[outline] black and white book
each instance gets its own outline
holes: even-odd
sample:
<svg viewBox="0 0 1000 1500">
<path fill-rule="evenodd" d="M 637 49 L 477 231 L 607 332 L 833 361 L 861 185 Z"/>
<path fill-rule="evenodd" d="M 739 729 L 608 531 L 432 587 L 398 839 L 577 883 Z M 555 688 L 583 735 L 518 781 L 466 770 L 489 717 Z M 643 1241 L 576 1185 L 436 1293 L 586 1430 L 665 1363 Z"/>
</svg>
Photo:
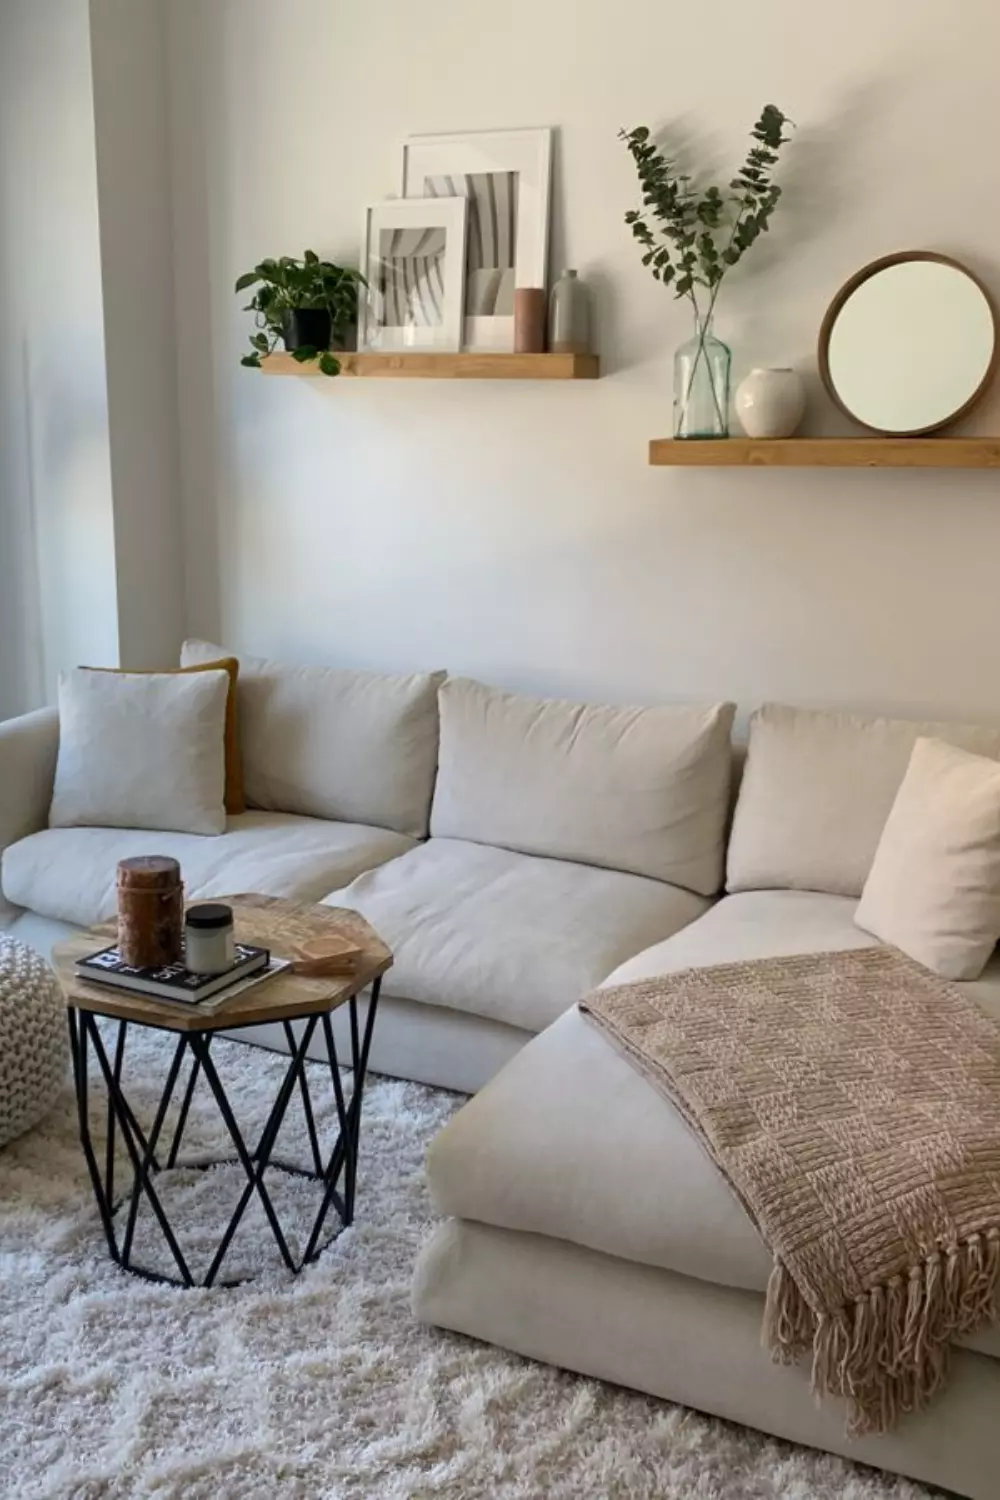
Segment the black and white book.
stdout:
<svg viewBox="0 0 1000 1500">
<path fill-rule="evenodd" d="M 287 961 L 271 959 L 269 949 L 237 943 L 232 965 L 221 973 L 203 974 L 189 971 L 182 962 L 156 967 L 136 967 L 123 963 L 117 946 L 108 947 L 76 962 L 77 977 L 94 983 L 185 1004 L 198 1004 L 225 992 L 225 999 L 237 986 L 243 990 L 255 979 L 264 978 L 287 967 Z"/>
</svg>

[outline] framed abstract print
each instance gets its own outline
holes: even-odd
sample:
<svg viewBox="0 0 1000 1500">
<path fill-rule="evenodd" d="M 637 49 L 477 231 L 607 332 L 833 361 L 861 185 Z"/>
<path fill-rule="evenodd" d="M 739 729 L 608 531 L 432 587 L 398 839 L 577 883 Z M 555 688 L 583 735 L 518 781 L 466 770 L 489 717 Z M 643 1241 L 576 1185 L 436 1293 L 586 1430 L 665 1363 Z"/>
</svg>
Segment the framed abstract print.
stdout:
<svg viewBox="0 0 1000 1500">
<path fill-rule="evenodd" d="M 403 147 L 402 193 L 407 200 L 461 196 L 468 202 L 464 328 L 463 346 L 472 350 L 512 350 L 514 287 L 546 287 L 547 277 L 552 130 L 542 128 L 410 137 Z"/>
<path fill-rule="evenodd" d="M 421 201 L 392 200 L 370 206 L 365 213 L 362 268 L 369 284 L 359 300 L 358 350 L 366 351 L 456 352 L 461 348 L 468 202 L 462 195 Z"/>
</svg>

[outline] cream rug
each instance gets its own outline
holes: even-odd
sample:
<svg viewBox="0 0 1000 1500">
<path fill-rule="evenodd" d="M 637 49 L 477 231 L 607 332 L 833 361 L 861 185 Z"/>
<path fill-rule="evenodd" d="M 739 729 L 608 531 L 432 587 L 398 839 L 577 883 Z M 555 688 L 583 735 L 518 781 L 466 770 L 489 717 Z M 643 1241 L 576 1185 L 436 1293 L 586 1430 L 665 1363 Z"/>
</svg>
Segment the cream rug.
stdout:
<svg viewBox="0 0 1000 1500">
<path fill-rule="evenodd" d="M 370 1500 L 474 1500 L 816 1500 L 929 1500 L 930 1491 L 665 1404 L 569 1375 L 413 1323 L 408 1304 L 409 1269 L 431 1219 L 421 1167 L 427 1144 L 461 1102 L 453 1096 L 411 1084 L 373 1078 L 366 1093 L 357 1221 L 297 1283 L 287 1279 L 261 1218 L 248 1216 L 234 1244 L 233 1270 L 259 1268 L 260 1280 L 236 1289 L 179 1292 L 126 1277 L 109 1263 L 78 1145 L 70 1090 L 46 1124 L 0 1152 L 0 1492 L 20 1500 Z M 224 1168 L 182 1178 L 165 1198 L 184 1245 L 207 1249 L 243 1179 Z M 217 1058 L 242 1120 L 262 1118 L 284 1064 L 261 1050 L 221 1042 Z M 153 1034 L 132 1036 L 125 1080 L 130 1097 L 148 1112 L 165 1066 L 165 1043 Z M 226 1140 L 207 1091 L 198 1090 L 192 1112 L 189 1148 L 224 1152 Z M 281 1210 L 305 1226 L 302 1184 L 281 1189 Z M 313 1066 L 314 1097 L 322 1097 L 322 1071 Z"/>
</svg>

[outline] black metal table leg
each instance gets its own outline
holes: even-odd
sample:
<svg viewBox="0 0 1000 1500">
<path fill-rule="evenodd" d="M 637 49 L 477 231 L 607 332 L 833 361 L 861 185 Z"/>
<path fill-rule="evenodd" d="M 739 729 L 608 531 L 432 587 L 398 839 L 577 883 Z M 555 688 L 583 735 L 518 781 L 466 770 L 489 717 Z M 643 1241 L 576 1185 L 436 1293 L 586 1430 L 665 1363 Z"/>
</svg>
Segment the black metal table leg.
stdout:
<svg viewBox="0 0 1000 1500">
<path fill-rule="evenodd" d="M 252 1196 L 257 1195 L 284 1264 L 296 1275 L 353 1219 L 364 1084 L 380 988 L 378 979 L 372 986 L 365 1026 L 359 1027 L 356 997 L 349 998 L 352 1092 L 346 1097 L 329 1011 L 303 1016 L 300 1038 L 289 1020 L 283 1023 L 290 1054 L 288 1065 L 254 1149 L 249 1149 L 211 1054 L 215 1031 L 173 1032 L 176 1044 L 147 1136 L 124 1094 L 122 1079 L 128 1022 L 120 1019 L 110 1058 L 93 1012 L 67 1009 L 81 1141 L 110 1256 L 124 1269 L 149 1279 L 181 1287 L 214 1285 Z M 223 1160 L 240 1164 L 247 1180 L 203 1279 L 197 1284 L 168 1218 L 153 1178 L 163 1170 L 218 1165 L 218 1159 L 189 1162 L 177 1160 L 198 1079 L 204 1077 L 237 1155 Z M 301 1261 L 296 1263 L 264 1179 L 270 1169 L 294 1173 L 322 1184 L 322 1196 Z M 324 1165 L 306 1067 L 307 1050 L 321 1021 L 337 1119 L 337 1136 Z M 180 1276 L 173 1276 L 133 1263 L 132 1252 L 141 1198 L 146 1197 Z M 275 1146 L 295 1091 L 300 1093 L 312 1160 L 311 1169 L 274 1159 Z M 108 1096 L 103 1178 L 90 1130 L 88 1067 L 93 1054 Z M 115 1226 L 115 1149 L 120 1134 L 132 1166 L 132 1181 L 126 1192 L 128 1207 L 121 1244 Z M 164 1168 L 156 1158 L 184 1059 L 190 1053 L 191 1064 Z M 340 1227 L 321 1243 L 331 1208 L 336 1212 Z"/>
<path fill-rule="evenodd" d="M 165 1165 L 169 1169 L 176 1165 L 178 1155 L 201 1065 L 198 1056 L 193 1056 L 192 1066 L 174 1134 Z M 206 1047 L 210 1046 L 213 1033 L 206 1033 Z"/>
<path fill-rule="evenodd" d="M 89 1120 L 87 1034 L 82 1013 L 70 1007 L 67 1012 L 70 1037 L 71 1054 L 78 1110 L 78 1123 L 81 1142 L 110 1255 L 115 1262 L 120 1264 L 120 1257 L 113 1222 L 111 1205 L 99 1170 L 91 1136 Z"/>
<path fill-rule="evenodd" d="M 94 1049 L 131 1161 L 135 1182 L 148 1200 L 182 1278 L 181 1285 L 194 1286 L 194 1281 L 152 1181 L 151 1171 L 157 1171 L 154 1154 L 145 1138 L 134 1136 L 131 1121 L 131 1112 L 126 1104 L 106 1054 L 94 1016 L 88 1013 L 82 1017 L 82 1024 Z M 115 1258 L 125 1269 L 134 1271 L 148 1279 L 168 1281 L 173 1279 L 134 1265 L 122 1253 L 116 1253 Z M 168 1082 L 171 1093 L 176 1079 L 176 1067 L 172 1067 Z M 174 1063 L 179 1067 L 179 1059 L 175 1053 Z"/>
</svg>

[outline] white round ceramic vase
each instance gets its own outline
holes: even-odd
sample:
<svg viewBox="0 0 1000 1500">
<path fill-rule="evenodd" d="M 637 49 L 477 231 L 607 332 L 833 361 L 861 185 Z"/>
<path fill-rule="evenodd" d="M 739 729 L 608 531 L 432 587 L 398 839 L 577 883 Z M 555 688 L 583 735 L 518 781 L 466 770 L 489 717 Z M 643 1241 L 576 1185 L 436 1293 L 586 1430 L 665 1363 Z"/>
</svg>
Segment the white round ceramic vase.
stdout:
<svg viewBox="0 0 1000 1500">
<path fill-rule="evenodd" d="M 739 385 L 735 394 L 735 410 L 744 432 L 751 438 L 783 438 L 792 436 L 801 422 L 805 406 L 805 393 L 803 383 L 797 372 L 790 368 L 754 368 Z"/>
</svg>

